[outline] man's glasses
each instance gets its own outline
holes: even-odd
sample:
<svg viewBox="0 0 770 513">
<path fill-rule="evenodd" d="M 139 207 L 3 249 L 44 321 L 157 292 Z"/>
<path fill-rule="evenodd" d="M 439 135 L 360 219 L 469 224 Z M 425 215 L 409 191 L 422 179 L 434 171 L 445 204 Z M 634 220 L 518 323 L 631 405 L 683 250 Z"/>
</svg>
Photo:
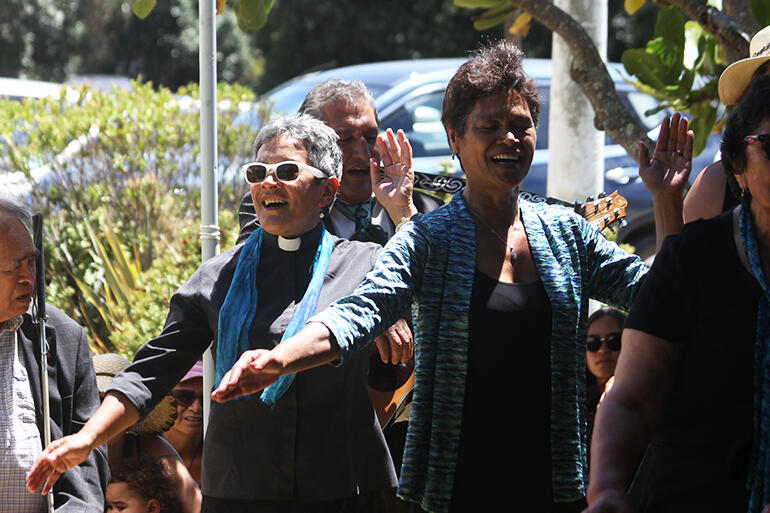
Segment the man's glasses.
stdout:
<svg viewBox="0 0 770 513">
<path fill-rule="evenodd" d="M 203 403 L 203 398 L 202 393 L 197 393 L 191 390 L 186 390 L 173 390 L 172 393 L 177 402 L 180 406 L 185 408 L 191 406 L 197 398 L 201 406 Z"/>
<path fill-rule="evenodd" d="M 300 171 L 306 172 L 317 178 L 326 178 L 326 175 L 318 169 L 309 165 L 299 162 L 289 161 L 285 161 L 275 164 L 266 164 L 258 162 L 253 162 L 245 164 L 241 168 L 246 180 L 250 184 L 258 184 L 263 182 L 270 173 L 274 173 L 276 179 L 282 182 L 292 182 L 298 178 Z"/>
<path fill-rule="evenodd" d="M 586 341 L 586 347 L 589 352 L 598 352 L 603 342 L 606 343 L 607 347 L 610 351 L 619 351 L 621 347 L 621 332 L 614 332 L 609 334 L 603 338 L 596 335 L 588 335 Z"/>
<path fill-rule="evenodd" d="M 744 138 L 743 141 L 749 144 L 760 143 L 763 149 L 768 160 L 770 160 L 770 134 L 765 134 L 749 135 Z"/>
</svg>

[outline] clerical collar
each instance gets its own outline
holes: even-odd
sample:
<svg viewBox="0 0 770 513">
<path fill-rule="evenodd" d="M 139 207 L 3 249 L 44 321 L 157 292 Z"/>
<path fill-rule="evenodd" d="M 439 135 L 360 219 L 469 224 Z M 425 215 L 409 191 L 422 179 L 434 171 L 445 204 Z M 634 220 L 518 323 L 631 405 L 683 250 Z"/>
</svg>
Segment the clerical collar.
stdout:
<svg viewBox="0 0 770 513">
<path fill-rule="evenodd" d="M 274 247 L 287 252 L 293 252 L 310 247 L 316 249 L 322 233 L 323 224 L 319 222 L 314 228 L 304 234 L 294 238 L 288 238 L 268 233 L 266 230 L 263 235 L 263 242 L 269 246 Z"/>
</svg>

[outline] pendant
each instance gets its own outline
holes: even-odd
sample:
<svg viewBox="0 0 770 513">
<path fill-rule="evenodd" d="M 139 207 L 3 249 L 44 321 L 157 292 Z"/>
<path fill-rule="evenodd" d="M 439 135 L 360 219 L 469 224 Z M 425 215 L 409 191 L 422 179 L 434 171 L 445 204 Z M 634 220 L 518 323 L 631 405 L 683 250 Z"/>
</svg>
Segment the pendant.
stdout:
<svg viewBox="0 0 770 513">
<path fill-rule="evenodd" d="M 517 256 L 516 252 L 511 249 L 510 258 L 511 265 L 514 266 L 516 265 Z"/>
</svg>

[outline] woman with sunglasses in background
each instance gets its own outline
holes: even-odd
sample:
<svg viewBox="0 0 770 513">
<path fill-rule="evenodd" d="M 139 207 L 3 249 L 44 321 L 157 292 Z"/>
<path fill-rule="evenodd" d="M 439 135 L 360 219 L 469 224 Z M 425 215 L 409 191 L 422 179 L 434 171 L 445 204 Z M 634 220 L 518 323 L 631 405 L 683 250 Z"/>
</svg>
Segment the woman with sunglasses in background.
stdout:
<svg viewBox="0 0 770 513">
<path fill-rule="evenodd" d="M 597 406 L 607 383 L 614 373 L 621 346 L 621 335 L 625 319 L 625 314 L 619 310 L 609 307 L 604 307 L 592 313 L 587 321 L 586 356 L 587 373 L 586 396 L 586 415 L 588 423 L 589 442 Z"/>
<path fill-rule="evenodd" d="M 719 217 L 688 223 L 680 235 L 666 239 L 626 320 L 621 352 L 611 389 L 607 392 L 597 414 L 592 445 L 589 503 L 591 512 L 758 512 L 770 502 L 770 289 L 767 278 L 770 274 L 770 76 L 761 76 L 729 117 L 722 140 L 722 161 L 741 194 L 741 205 Z M 638 472 L 635 466 L 645 452 Z"/>
<path fill-rule="evenodd" d="M 321 220 L 337 193 L 342 166 L 336 133 L 321 121 L 306 115 L 272 120 L 261 128 L 255 142 L 255 161 L 242 167 L 261 226 L 244 242 L 206 261 L 171 299 L 168 318 L 161 335 L 141 346 L 132 365 L 115 377 L 100 409 L 76 435 L 56 441 L 43 453 L 29 475 L 30 490 L 82 460 L 93 449 L 134 422 L 171 389 L 213 341 L 218 381 L 247 349 L 275 347 L 301 327 L 311 315 L 353 291 L 373 265 L 382 247 L 372 243 L 352 242 L 329 235 Z M 269 391 L 225 404 L 213 403 L 203 444 L 202 492 L 204 512 L 351 512 L 368 513 L 376 510 L 374 503 L 397 485 L 395 471 L 369 396 L 367 386 L 368 354 L 361 353 L 348 366 L 326 366 L 297 374 L 280 383 L 283 400 L 276 403 Z M 198 426 L 201 387 L 189 388 L 184 381 L 174 393 L 180 405 L 179 436 L 169 433 L 169 440 L 186 439 Z M 196 466 L 199 456 L 179 445 L 184 460 Z"/>
<path fill-rule="evenodd" d="M 201 484 L 201 472 L 203 437 L 203 368 L 202 361 L 198 361 L 174 388 L 172 392 L 177 404 L 177 415 L 173 425 L 170 429 L 163 433 L 163 437 L 172 445 L 197 484 Z"/>
</svg>

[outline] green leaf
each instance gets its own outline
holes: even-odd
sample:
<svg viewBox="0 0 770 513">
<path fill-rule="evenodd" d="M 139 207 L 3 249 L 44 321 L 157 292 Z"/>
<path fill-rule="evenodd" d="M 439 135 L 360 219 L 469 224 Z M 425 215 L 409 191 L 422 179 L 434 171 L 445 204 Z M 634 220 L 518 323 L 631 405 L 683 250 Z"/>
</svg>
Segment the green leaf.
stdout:
<svg viewBox="0 0 770 513">
<path fill-rule="evenodd" d="M 453 0 L 453 2 L 456 6 L 461 7 L 474 9 L 481 8 L 491 8 L 499 6 L 500 4 L 507 3 L 507 0 Z"/>
<path fill-rule="evenodd" d="M 476 19 L 473 24 L 475 30 L 480 31 L 486 30 L 496 26 L 503 22 L 507 17 L 511 13 L 507 12 L 496 15 L 490 14 L 495 10 L 491 10 L 484 14 L 482 18 Z"/>
<path fill-rule="evenodd" d="M 622 56 L 621 61 L 629 74 L 637 77 L 639 81 L 655 89 L 662 89 L 667 85 L 660 77 L 658 72 L 663 66 L 663 62 L 657 55 L 649 53 L 645 50 L 641 49 L 631 49 L 625 51 Z"/>
<path fill-rule="evenodd" d="M 678 8 L 672 6 L 661 9 L 658 15 L 655 30 L 655 36 L 666 39 L 670 43 L 678 47 L 683 49 L 685 41 L 684 28 L 685 23 L 683 15 Z"/>
<path fill-rule="evenodd" d="M 135 0 L 133 6 L 133 10 L 135 14 L 138 18 L 143 19 L 147 17 L 151 13 L 155 6 L 158 0 Z"/>
<path fill-rule="evenodd" d="M 236 15 L 239 27 L 243 30 L 248 31 L 254 31 L 259 29 L 266 23 L 267 15 L 273 4 L 272 0 L 236 0 L 233 4 L 233 8 Z"/>
<path fill-rule="evenodd" d="M 766 0 L 751 0 L 750 3 L 752 11 L 760 27 L 764 27 L 770 25 L 770 3 Z"/>
<path fill-rule="evenodd" d="M 717 115 L 717 108 L 710 103 L 700 103 L 700 104 L 692 106 L 691 111 L 693 117 L 689 124 L 689 128 L 693 130 L 695 136 L 693 150 L 693 155 L 697 156 L 704 150 L 707 140 L 710 135 L 715 123 Z M 692 170 L 696 172 L 699 170 Z"/>
</svg>

